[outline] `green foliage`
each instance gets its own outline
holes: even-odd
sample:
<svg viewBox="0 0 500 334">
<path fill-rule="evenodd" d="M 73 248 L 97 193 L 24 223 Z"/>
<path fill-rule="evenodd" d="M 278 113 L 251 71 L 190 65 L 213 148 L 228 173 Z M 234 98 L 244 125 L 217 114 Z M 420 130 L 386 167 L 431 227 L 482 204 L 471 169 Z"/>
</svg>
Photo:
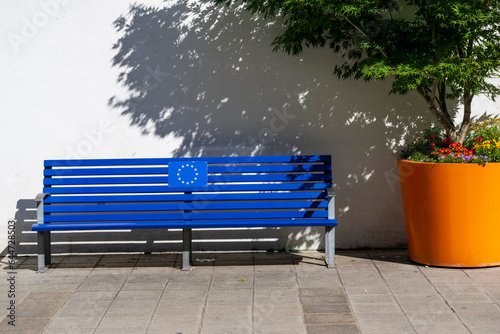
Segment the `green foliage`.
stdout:
<svg viewBox="0 0 500 334">
<path fill-rule="evenodd" d="M 328 47 L 343 58 L 344 62 L 334 67 L 334 72 L 339 79 L 353 78 L 369 81 L 391 77 L 393 81 L 391 93 L 404 94 L 417 90 L 446 132 L 446 136 L 454 142 L 464 142 L 469 125 L 471 101 L 476 94 L 484 94 L 493 99 L 500 91 L 498 87 L 488 82 L 489 78 L 497 76 L 500 66 L 500 0 L 307 0 L 241 0 L 253 14 L 260 15 L 267 19 L 281 19 L 286 30 L 271 43 L 275 51 L 281 50 L 293 54 L 300 54 L 304 47 Z M 447 107 L 446 100 L 461 98 L 464 105 L 464 118 L 459 127 L 455 125 Z M 211 0 L 216 3 L 229 5 L 236 0 Z"/>
</svg>

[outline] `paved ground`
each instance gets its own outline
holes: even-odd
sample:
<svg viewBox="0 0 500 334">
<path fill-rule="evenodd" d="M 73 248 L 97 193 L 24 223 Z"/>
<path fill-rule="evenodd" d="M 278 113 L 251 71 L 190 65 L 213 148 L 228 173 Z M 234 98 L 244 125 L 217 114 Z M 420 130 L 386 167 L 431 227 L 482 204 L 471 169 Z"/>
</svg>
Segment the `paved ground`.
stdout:
<svg viewBox="0 0 500 334">
<path fill-rule="evenodd" d="M 320 253 L 211 253 L 195 254 L 195 266 L 191 272 L 180 271 L 180 256 L 175 254 L 92 256 L 71 256 L 54 258 L 55 265 L 42 274 L 35 273 L 35 258 L 19 258 L 19 267 L 10 274 L 6 258 L 2 259 L 3 277 L 0 283 L 0 315 L 5 318 L 0 323 L 0 333 L 183 333 L 235 333 L 326 333 L 330 334 L 371 333 L 454 333 L 500 333 L 500 267 L 483 269 L 457 269 L 429 268 L 411 263 L 406 251 L 374 251 L 340 251 L 336 258 L 336 268 L 326 269 L 323 265 Z M 15 302 L 15 327 L 9 325 L 8 308 L 11 301 Z M 15 298 L 8 295 L 14 288 Z"/>
</svg>

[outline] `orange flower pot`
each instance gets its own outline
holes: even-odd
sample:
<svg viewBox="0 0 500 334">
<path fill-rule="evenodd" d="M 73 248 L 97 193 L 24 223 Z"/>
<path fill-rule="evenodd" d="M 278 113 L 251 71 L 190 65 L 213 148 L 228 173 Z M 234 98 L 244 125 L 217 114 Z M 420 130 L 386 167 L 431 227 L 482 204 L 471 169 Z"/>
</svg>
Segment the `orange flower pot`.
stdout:
<svg viewBox="0 0 500 334">
<path fill-rule="evenodd" d="M 500 163 L 484 164 L 422 163 L 398 160 L 398 166 L 410 256 L 411 260 L 418 263 L 434 266 L 455 267 L 483 267 L 500 265 Z"/>
</svg>

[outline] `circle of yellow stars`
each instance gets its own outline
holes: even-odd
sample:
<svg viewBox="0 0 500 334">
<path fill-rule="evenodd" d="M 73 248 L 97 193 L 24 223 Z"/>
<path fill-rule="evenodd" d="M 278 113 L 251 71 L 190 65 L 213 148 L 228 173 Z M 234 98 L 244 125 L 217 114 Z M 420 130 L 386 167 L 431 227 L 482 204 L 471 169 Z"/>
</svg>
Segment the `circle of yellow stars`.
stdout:
<svg viewBox="0 0 500 334">
<path fill-rule="evenodd" d="M 189 184 L 193 184 L 196 179 L 197 181 L 198 171 L 197 173 L 197 168 L 193 167 L 195 166 L 193 165 L 185 164 L 187 165 L 182 165 L 181 168 L 178 169 L 178 173 L 177 174 L 179 181 L 180 181 L 184 184 L 188 185 Z M 180 173 L 182 170 L 183 169 L 187 167 L 193 169 L 195 173 L 194 180 L 188 181 L 181 180 Z"/>
</svg>

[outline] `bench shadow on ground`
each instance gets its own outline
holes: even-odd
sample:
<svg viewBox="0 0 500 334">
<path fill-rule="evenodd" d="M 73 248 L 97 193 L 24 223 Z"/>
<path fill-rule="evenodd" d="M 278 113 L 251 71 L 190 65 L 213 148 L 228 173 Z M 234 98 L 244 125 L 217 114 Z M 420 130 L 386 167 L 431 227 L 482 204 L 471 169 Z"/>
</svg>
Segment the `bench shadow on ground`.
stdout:
<svg viewBox="0 0 500 334">
<path fill-rule="evenodd" d="M 52 264 L 49 268 L 58 269 L 73 269 L 116 268 L 126 269 L 139 268 L 174 268 L 180 270 L 182 267 L 182 253 L 169 253 L 167 254 L 131 254 L 101 255 L 97 254 L 85 255 L 54 255 L 52 259 Z M 314 255 L 307 255 L 291 252 L 220 252 L 195 252 L 193 255 L 192 269 L 194 270 L 198 267 L 202 267 L 225 266 L 229 267 L 236 266 L 274 266 L 298 264 L 303 264 L 319 266 L 325 266 L 324 258 L 318 253 L 314 252 Z M 16 258 L 16 270 L 37 270 L 37 256 L 20 256 Z M 5 257 L 0 263 L 3 270 L 11 270 Z"/>
<path fill-rule="evenodd" d="M 385 249 L 377 250 L 371 249 L 373 250 L 337 250 L 337 254 L 349 259 L 353 262 L 361 260 L 375 261 L 380 262 L 389 262 L 397 264 L 416 265 L 420 265 L 410 260 L 409 252 L 408 249 Z"/>
</svg>

